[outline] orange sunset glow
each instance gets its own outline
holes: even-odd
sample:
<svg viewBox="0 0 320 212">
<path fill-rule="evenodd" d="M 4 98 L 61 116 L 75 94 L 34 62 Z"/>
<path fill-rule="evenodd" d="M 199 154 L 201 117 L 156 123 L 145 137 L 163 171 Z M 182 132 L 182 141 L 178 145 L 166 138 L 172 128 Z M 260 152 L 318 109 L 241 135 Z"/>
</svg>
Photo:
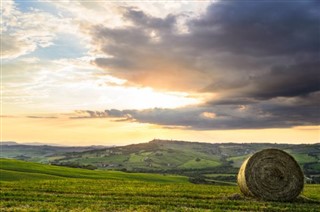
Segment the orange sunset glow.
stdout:
<svg viewBox="0 0 320 212">
<path fill-rule="evenodd" d="M 233 7 L 232 1 L 223 4 L 219 1 L 171 1 L 167 2 L 141 1 L 71 1 L 20 1 L 6 0 L 1 3 L 2 24 L 1 51 L 1 141 L 16 141 L 20 143 L 40 142 L 71 146 L 100 145 L 123 145 L 150 141 L 155 138 L 173 140 L 197 141 L 215 143 L 231 142 L 244 143 L 248 142 L 297 143 L 316 143 L 320 141 L 320 124 L 319 31 L 318 18 L 312 9 L 299 12 L 298 18 L 293 18 L 294 6 L 286 12 L 274 8 L 274 17 L 260 15 L 259 10 L 242 12 L 242 6 Z M 308 7 L 302 3 L 299 7 Z"/>
</svg>

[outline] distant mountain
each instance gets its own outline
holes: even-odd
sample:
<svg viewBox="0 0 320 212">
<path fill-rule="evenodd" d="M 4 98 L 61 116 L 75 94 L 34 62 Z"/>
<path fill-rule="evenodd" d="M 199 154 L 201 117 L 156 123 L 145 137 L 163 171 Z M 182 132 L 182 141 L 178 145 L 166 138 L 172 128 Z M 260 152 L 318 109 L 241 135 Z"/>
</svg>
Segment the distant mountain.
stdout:
<svg viewBox="0 0 320 212">
<path fill-rule="evenodd" d="M 45 146 L 43 145 L 50 146 L 63 146 L 58 144 L 52 143 L 46 143 L 36 142 L 24 143 L 20 143 L 13 141 L 1 141 L 0 144 L 3 145 L 22 145 L 37 146 Z"/>
<path fill-rule="evenodd" d="M 21 145 L 36 146 L 62 146 L 64 145 L 53 143 L 49 143 L 35 142 L 25 143 L 21 143 L 13 141 L 1 141 L 1 143 L 0 141 L 1 145 Z"/>
<path fill-rule="evenodd" d="M 35 142 L 31 142 L 29 143 L 20 143 L 20 145 L 24 145 L 35 146 L 64 146 L 59 144 L 53 143 L 47 143 Z"/>
<path fill-rule="evenodd" d="M 16 145 L 19 143 L 12 141 L 1 141 L 0 144 L 3 145 Z"/>
</svg>

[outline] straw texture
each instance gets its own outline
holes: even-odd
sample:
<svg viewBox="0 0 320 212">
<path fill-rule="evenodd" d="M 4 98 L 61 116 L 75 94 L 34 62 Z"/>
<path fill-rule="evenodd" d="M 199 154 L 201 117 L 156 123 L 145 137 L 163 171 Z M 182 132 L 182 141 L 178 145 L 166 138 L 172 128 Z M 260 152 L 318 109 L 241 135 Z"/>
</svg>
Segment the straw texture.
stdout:
<svg viewBox="0 0 320 212">
<path fill-rule="evenodd" d="M 304 177 L 301 168 L 292 156 L 282 150 L 274 149 L 266 149 L 256 153 L 247 159 L 242 165 L 238 174 L 238 184 L 242 193 L 247 196 L 251 196 L 260 199 L 274 201 L 289 201 L 295 199 L 300 194 L 303 189 L 304 183 Z"/>
</svg>

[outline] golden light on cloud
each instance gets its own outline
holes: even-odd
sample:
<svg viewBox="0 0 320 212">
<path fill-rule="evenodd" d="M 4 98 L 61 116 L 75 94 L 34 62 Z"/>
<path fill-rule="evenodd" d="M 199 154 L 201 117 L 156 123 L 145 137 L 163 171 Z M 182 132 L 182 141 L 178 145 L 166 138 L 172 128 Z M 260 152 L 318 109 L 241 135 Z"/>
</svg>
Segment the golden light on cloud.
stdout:
<svg viewBox="0 0 320 212">
<path fill-rule="evenodd" d="M 319 111 L 319 82 L 317 78 L 319 62 L 315 60 L 315 49 L 309 46 L 318 46 L 319 40 L 314 27 L 318 22 L 314 17 L 313 6 L 306 3 L 299 16 L 299 27 L 292 23 L 290 18 L 292 4 L 283 3 L 290 10 L 276 11 L 278 19 L 265 22 L 265 17 L 256 11 L 274 8 L 274 2 L 257 3 L 231 1 L 225 4 L 221 1 L 187 2 L 162 2 L 71 1 L 51 1 L 31 2 L 7 0 L 1 10 L 4 22 L 2 53 L 3 57 L 1 83 L 2 100 L 3 138 L 7 140 L 32 141 L 69 142 L 73 145 L 108 144 L 121 144 L 147 141 L 155 138 L 215 142 L 320 142 L 319 120 L 316 115 Z M 241 8 L 248 4 L 256 9 L 243 13 Z M 302 35 L 296 36 L 297 26 Z M 235 9 L 233 15 L 229 16 L 230 9 Z M 262 23 L 263 27 L 255 26 L 256 22 Z M 266 37 L 265 30 L 272 32 Z M 83 114 L 72 115 L 83 110 Z M 279 39 L 285 37 L 286 43 Z M 270 7 L 261 7 L 269 3 Z M 245 27 L 250 25 L 250 31 Z M 286 25 L 286 30 L 280 30 Z"/>
<path fill-rule="evenodd" d="M 320 126 L 318 125 L 316 126 L 301 126 L 293 127 L 293 129 L 298 130 L 317 131 L 319 135 L 319 139 L 320 137 Z"/>
<path fill-rule="evenodd" d="M 244 105 L 240 105 L 239 107 L 239 111 L 243 111 L 247 109 L 248 108 Z"/>
<path fill-rule="evenodd" d="M 25 60 L 19 65 L 11 67 L 12 72 L 18 71 L 14 69 L 22 67 L 28 71 L 33 68 L 41 68 L 31 76 L 22 76 L 24 81 L 18 83 L 14 81 L 12 82 L 8 81 L 3 83 L 3 90 L 6 95 L 4 97 L 4 114 L 12 114 L 39 113 L 64 113 L 76 110 L 82 110 L 86 109 L 97 110 L 102 110 L 115 108 L 120 109 L 145 109 L 157 107 L 164 108 L 175 108 L 202 103 L 203 99 L 200 95 L 191 95 L 186 92 L 180 92 L 158 91 L 149 87 L 144 87 L 127 84 L 126 80 L 111 76 L 104 73 L 89 65 L 85 66 L 83 64 L 89 58 L 83 58 L 77 62 L 73 60 L 62 60 L 52 61 L 45 64 L 40 63 L 35 67 L 34 60 L 27 62 Z M 10 73 L 8 72 L 9 79 L 12 79 Z"/>
<path fill-rule="evenodd" d="M 169 108 L 175 108 L 193 104 L 199 104 L 201 100 L 191 97 L 188 96 L 188 93 L 176 92 L 157 92 L 150 88 L 137 88 L 139 89 L 131 88 L 126 88 L 128 89 L 127 93 L 133 92 L 132 93 L 134 97 L 135 95 L 135 99 L 127 99 L 127 104 L 129 105 L 133 105 L 133 108 L 141 109 L 154 108 L 152 107 Z"/>
<path fill-rule="evenodd" d="M 206 118 L 211 119 L 212 119 L 216 118 L 216 114 L 211 112 L 203 112 L 201 115 Z"/>
</svg>

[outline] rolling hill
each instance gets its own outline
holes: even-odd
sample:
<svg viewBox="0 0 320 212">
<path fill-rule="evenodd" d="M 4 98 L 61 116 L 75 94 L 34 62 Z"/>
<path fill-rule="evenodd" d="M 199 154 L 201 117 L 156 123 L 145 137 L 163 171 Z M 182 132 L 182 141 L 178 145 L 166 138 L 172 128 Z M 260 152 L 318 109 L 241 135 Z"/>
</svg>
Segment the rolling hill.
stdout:
<svg viewBox="0 0 320 212">
<path fill-rule="evenodd" d="M 320 174 L 320 144 L 298 144 L 300 145 L 286 144 L 256 143 L 204 143 L 166 140 L 153 140 L 147 143 L 136 144 L 116 147 L 89 149 L 61 149 L 61 147 L 44 147 L 34 146 L 31 148 L 19 146 L 19 151 L 16 151 L 17 146 L 12 145 L 3 147 L 5 154 L 1 157 L 8 157 L 53 164 L 57 165 L 86 168 L 90 169 L 119 170 L 129 172 L 145 172 L 177 174 L 195 177 L 209 176 L 213 174 L 221 174 L 212 178 L 217 180 L 222 179 L 233 182 L 240 166 L 245 159 L 255 152 L 267 148 L 276 148 L 281 149 L 293 155 L 303 169 L 306 176 L 318 182 Z M 46 152 L 44 148 L 59 148 L 54 152 Z M 33 150 L 32 154 L 28 153 Z"/>
<path fill-rule="evenodd" d="M 56 180 L 71 179 L 93 179 L 100 180 L 104 179 L 113 180 L 134 180 L 148 182 L 160 182 L 173 183 L 186 182 L 188 181 L 187 177 L 181 176 L 172 176 L 168 175 L 164 176 L 159 174 L 130 173 L 128 173 L 117 171 L 90 170 L 78 168 L 73 168 L 50 165 L 42 164 L 11 159 L 0 159 L 0 171 L 1 169 L 0 181 L 8 181 L 31 180 Z"/>
</svg>

